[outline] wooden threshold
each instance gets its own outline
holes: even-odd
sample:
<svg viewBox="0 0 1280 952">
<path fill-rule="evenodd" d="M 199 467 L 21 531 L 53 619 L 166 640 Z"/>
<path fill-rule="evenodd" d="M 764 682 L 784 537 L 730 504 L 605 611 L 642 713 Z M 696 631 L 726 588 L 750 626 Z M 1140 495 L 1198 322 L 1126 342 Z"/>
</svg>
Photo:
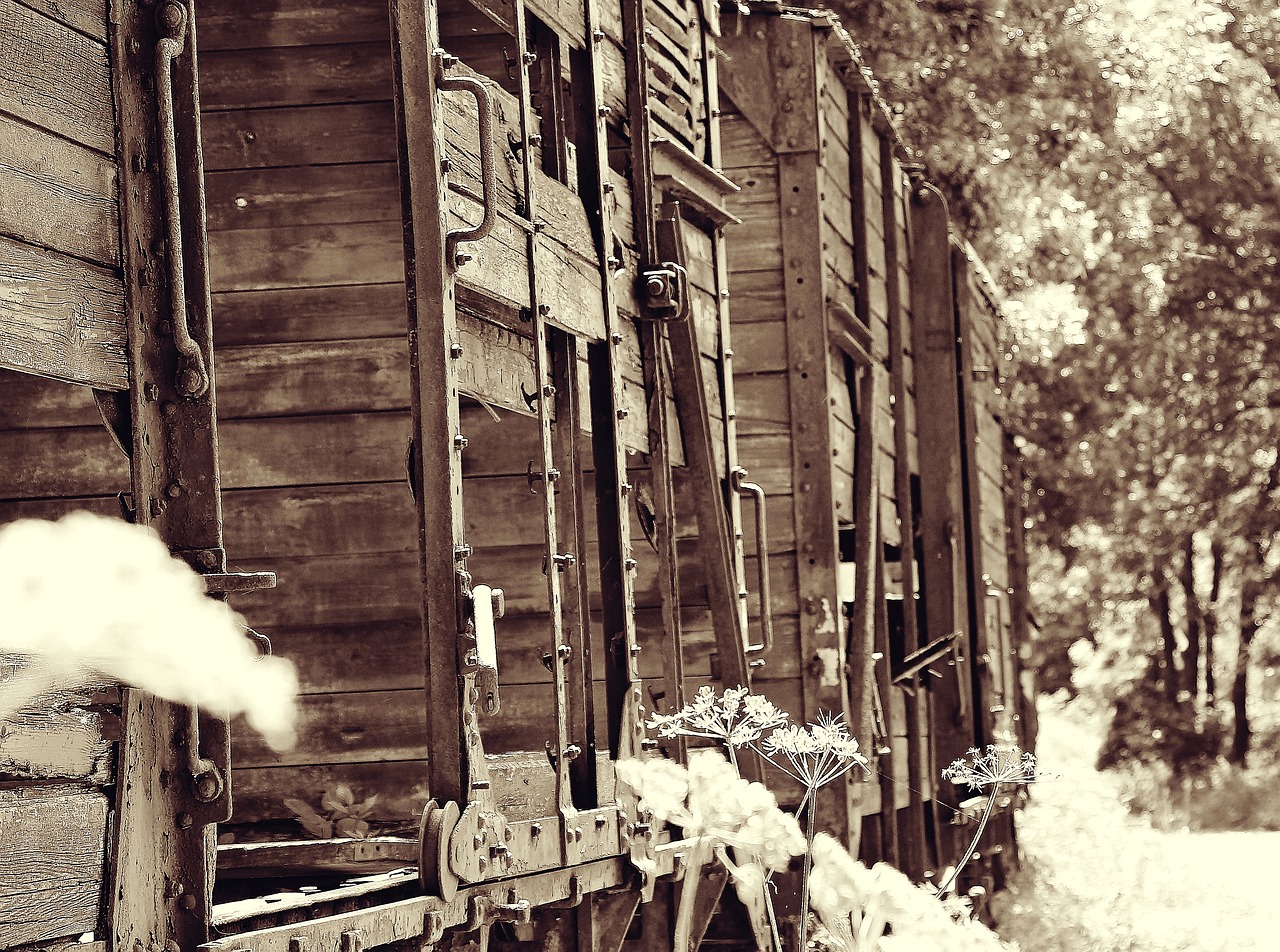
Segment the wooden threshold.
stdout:
<svg viewBox="0 0 1280 952">
<path fill-rule="evenodd" d="M 332 839 L 219 845 L 217 852 L 218 876 L 222 878 L 265 878 L 311 872 L 362 874 L 378 874 L 417 864 L 419 851 L 417 840 L 399 837 L 372 837 L 364 839 Z"/>
</svg>

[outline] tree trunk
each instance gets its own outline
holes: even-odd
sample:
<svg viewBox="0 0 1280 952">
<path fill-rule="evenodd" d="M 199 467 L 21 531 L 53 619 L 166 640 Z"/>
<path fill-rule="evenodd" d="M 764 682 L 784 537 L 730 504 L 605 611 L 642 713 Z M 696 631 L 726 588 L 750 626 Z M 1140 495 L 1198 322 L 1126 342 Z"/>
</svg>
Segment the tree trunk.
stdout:
<svg viewBox="0 0 1280 952">
<path fill-rule="evenodd" d="M 1187 533 L 1184 540 L 1183 559 L 1179 575 L 1185 606 L 1185 626 L 1186 644 L 1182 654 L 1183 670 L 1183 687 L 1196 711 L 1200 712 L 1200 673 L 1202 622 L 1203 614 L 1194 579 L 1194 533 Z"/>
<path fill-rule="evenodd" d="M 1176 702 L 1179 688 L 1179 680 L 1176 665 L 1176 636 L 1171 614 L 1171 603 L 1168 580 L 1161 574 L 1157 583 L 1157 590 L 1151 604 L 1156 614 L 1161 633 L 1162 673 L 1161 681 L 1165 696 L 1170 702 Z"/>
<path fill-rule="evenodd" d="M 1208 609 L 1203 618 L 1204 636 L 1205 702 L 1206 710 L 1212 710 L 1216 700 L 1216 679 L 1214 671 L 1215 657 L 1215 640 L 1218 628 L 1218 620 L 1220 589 L 1224 558 L 1223 548 L 1219 539 L 1214 537 L 1211 544 L 1212 568 Z"/>
<path fill-rule="evenodd" d="M 1248 715 L 1247 682 L 1251 644 L 1261 622 L 1257 616 L 1257 606 L 1262 587 L 1253 573 L 1262 571 L 1262 565 L 1249 566 L 1250 574 L 1244 583 L 1241 599 L 1241 616 L 1239 646 L 1231 693 L 1231 701 L 1234 711 L 1234 722 L 1231 747 L 1228 758 L 1230 762 L 1241 767 L 1246 766 L 1252 739 L 1252 733 Z M 1261 547 L 1256 545 L 1255 550 L 1260 564 L 1262 560 Z"/>
<path fill-rule="evenodd" d="M 1246 765 L 1252 741 L 1252 732 L 1248 717 L 1248 673 L 1251 642 L 1265 620 L 1261 615 L 1260 606 L 1269 581 L 1266 575 L 1266 556 L 1272 533 L 1271 520 L 1264 518 L 1268 513 L 1273 495 L 1280 486 L 1280 452 L 1270 466 L 1266 484 L 1261 488 L 1253 530 L 1249 535 L 1241 598 L 1240 637 L 1231 695 L 1235 718 L 1229 761 L 1242 767 Z"/>
</svg>

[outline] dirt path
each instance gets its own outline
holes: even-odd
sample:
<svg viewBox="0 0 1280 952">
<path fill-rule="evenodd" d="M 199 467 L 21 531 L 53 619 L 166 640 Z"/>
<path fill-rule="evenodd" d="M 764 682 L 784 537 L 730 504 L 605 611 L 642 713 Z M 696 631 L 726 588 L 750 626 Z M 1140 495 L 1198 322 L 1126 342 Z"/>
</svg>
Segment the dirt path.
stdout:
<svg viewBox="0 0 1280 952">
<path fill-rule="evenodd" d="M 1043 711 L 1040 746 L 1041 768 L 1059 778 L 1038 785 L 1019 825 L 1025 867 L 995 906 L 1002 936 L 1018 942 L 1024 952 L 1276 952 L 1280 949 L 1280 893 L 1275 886 L 1280 869 L 1280 833 L 1197 833 L 1156 831 L 1147 823 L 1128 816 L 1108 778 L 1091 769 L 1098 738 L 1080 722 L 1059 712 Z"/>
</svg>

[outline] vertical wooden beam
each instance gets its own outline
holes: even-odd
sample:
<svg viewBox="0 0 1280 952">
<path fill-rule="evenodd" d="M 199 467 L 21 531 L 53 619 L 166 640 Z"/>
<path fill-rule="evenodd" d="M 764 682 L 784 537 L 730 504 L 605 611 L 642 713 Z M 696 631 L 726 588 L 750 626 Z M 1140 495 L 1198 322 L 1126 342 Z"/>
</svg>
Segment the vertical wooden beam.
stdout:
<svg viewBox="0 0 1280 952">
<path fill-rule="evenodd" d="M 773 121 L 778 164 L 789 413 L 792 428 L 791 455 L 799 606 L 803 715 L 806 720 L 816 719 L 820 711 L 849 713 L 844 687 L 837 587 L 838 528 L 834 513 L 831 455 L 829 332 L 825 287 L 826 276 L 820 228 L 821 212 L 818 58 L 826 54 L 810 22 L 764 17 L 769 61 L 776 66 L 774 100 L 779 111 Z M 856 785 L 827 789 L 818 801 L 818 811 L 829 831 L 844 842 L 857 838 L 859 828 Z"/>
<path fill-rule="evenodd" d="M 910 336 L 909 315 L 901 294 L 902 260 L 910 250 L 899 246 L 899 223 L 904 215 L 902 172 L 894 157 L 892 141 L 887 138 L 880 138 L 883 197 L 883 219 L 886 243 L 887 301 L 889 316 L 891 391 L 894 403 L 895 497 L 899 522 L 899 546 L 903 610 L 903 655 L 909 655 L 921 646 L 918 627 L 915 545 L 915 516 L 911 487 L 909 408 L 913 396 L 907 388 L 906 365 Z M 924 846 L 925 834 L 923 803 L 925 747 L 924 706 L 917 691 L 911 690 L 904 698 L 908 752 L 908 776 L 904 778 L 909 790 L 906 822 L 901 826 L 903 870 L 916 881 L 923 877 L 925 862 Z"/>
<path fill-rule="evenodd" d="M 682 625 L 680 611 L 679 564 L 669 431 L 666 398 L 669 390 L 665 332 L 656 324 L 641 329 L 650 451 L 650 471 L 653 495 L 655 524 L 654 539 L 658 557 L 658 578 L 663 634 L 662 640 L 664 681 L 663 698 L 667 713 L 679 710 L 684 706 L 684 682 Z M 680 762 L 687 760 L 687 742 L 681 734 L 660 742 L 669 754 Z"/>
<path fill-rule="evenodd" d="M 955 631 L 968 632 L 969 623 L 963 489 L 963 450 L 957 376 L 959 372 L 948 214 L 942 195 L 926 184 L 913 188 L 911 205 L 912 265 L 911 295 L 914 326 L 918 434 L 921 447 L 928 448 L 928 460 L 921 459 L 922 588 L 926 613 L 926 643 Z M 931 684 L 933 743 L 937 763 L 946 763 L 963 755 L 973 741 L 971 685 L 967 658 L 957 649 L 944 678 Z M 951 825 L 935 821 L 935 834 L 944 863 L 960 845 Z M 967 646 L 967 637 L 956 644 Z"/>
<path fill-rule="evenodd" d="M 557 509 L 561 535 L 579 556 L 574 567 L 564 573 L 564 625 L 572 650 L 566 667 L 569 733 L 572 743 L 580 744 L 583 754 L 570 763 L 570 778 L 574 803 L 580 807 L 595 806 L 598 801 L 594 696 L 592 682 L 588 565 L 584 555 L 587 550 L 585 470 L 586 466 L 582 444 L 583 420 L 582 395 L 578 390 L 578 342 L 576 336 L 552 329 L 549 343 L 557 402 L 556 424 L 553 432 L 554 454 L 562 469 L 558 491 L 551 484 L 544 485 L 544 492 L 561 491 L 561 502 Z"/>
<path fill-rule="evenodd" d="M 671 326 L 672 379 L 689 473 L 687 481 L 693 491 L 693 503 L 699 530 L 698 543 L 703 562 L 720 666 L 720 681 L 727 686 L 750 686 L 750 677 L 745 655 L 745 634 L 738 609 L 731 532 L 724 491 L 724 476 L 716 471 L 712 428 L 707 406 L 702 363 L 695 322 L 692 315 Z M 753 757 L 744 759 L 741 765 L 745 775 L 754 774 L 750 779 L 759 779 L 759 764 Z"/>
<path fill-rule="evenodd" d="M 442 156 L 437 23 L 434 6 L 415 0 L 390 0 L 394 92 L 403 217 L 414 450 L 413 468 L 417 477 L 417 504 L 423 633 L 429 702 L 425 710 L 430 795 L 440 801 L 465 802 L 469 789 L 462 733 L 463 703 L 458 653 L 462 607 L 459 600 L 464 536 L 460 431 L 455 345 L 458 341 L 452 262 L 446 262 L 445 182 L 441 164 Z"/>
<path fill-rule="evenodd" d="M 608 340 L 588 347 L 593 453 L 596 470 L 596 506 L 605 647 L 606 693 L 609 747 L 613 758 L 639 755 L 644 735 L 642 699 L 636 653 L 634 570 L 630 532 L 631 486 L 627 477 L 626 451 L 619 424 L 626 413 L 622 375 L 623 318 L 618 311 L 612 271 L 603 267 L 600 274 Z M 609 198 L 608 129 L 603 87 L 605 71 L 599 49 L 605 38 L 596 0 L 586 0 L 584 10 L 588 50 L 577 76 L 590 86 L 580 116 L 580 145 L 579 190 L 596 229 L 598 260 L 606 263 L 612 254 L 615 231 Z M 636 6 L 641 0 L 627 0 L 622 4 L 624 34 L 636 36 L 624 51 L 631 139 L 648 143 L 648 132 L 642 36 L 643 10 Z M 633 203 L 637 209 L 650 200 L 652 177 L 645 152 L 640 168 L 633 168 Z M 633 164 L 639 154 L 633 147 Z"/>
<path fill-rule="evenodd" d="M 871 655 L 876 649 L 876 630 L 883 605 L 882 550 L 879 498 L 878 435 L 875 423 L 880 395 L 880 368 L 873 364 L 860 366 L 857 393 L 859 421 L 855 454 L 854 504 L 856 584 L 853 615 L 848 636 L 845 664 L 847 675 L 848 703 L 852 709 L 851 726 L 865 755 L 874 762 L 873 699 L 875 671 Z M 848 774 L 850 790 L 856 790 L 853 776 Z M 860 820 L 855 830 L 861 830 L 861 811 L 855 814 Z M 855 841 L 850 850 L 858 856 Z"/>
<path fill-rule="evenodd" d="M 158 9 L 115 0 L 109 6 L 114 95 L 119 129 L 121 220 L 131 382 L 132 486 L 137 522 L 152 527 L 171 548 L 201 572 L 226 571 L 222 544 L 208 280 L 194 26 L 190 5 L 164 4 L 164 13 L 175 16 L 180 5 L 185 16 L 184 47 L 171 68 L 182 256 L 187 327 L 204 360 L 208 389 L 192 398 L 173 342 L 174 323 L 169 294 L 171 269 L 159 240 L 166 232 L 165 204 L 160 177 L 156 85 L 144 79 L 154 75 Z M 215 863 L 215 822 L 230 814 L 229 777 L 223 776 L 224 794 L 205 804 L 195 796 L 190 755 L 195 744 L 189 710 L 132 689 L 123 692 L 121 749 L 116 788 L 117 825 L 112 860 L 108 918 L 113 948 L 192 948 L 208 939 Z M 206 748 L 225 741 L 225 733 L 210 722 Z"/>
<path fill-rule="evenodd" d="M 952 245 L 952 266 L 956 300 L 957 378 L 962 454 L 963 513 L 969 617 L 969 650 L 973 705 L 973 746 L 982 747 L 992 739 L 995 723 L 991 706 L 993 683 L 986 616 L 987 589 L 981 528 L 985 501 L 982 488 L 978 450 L 980 437 L 978 414 L 987 412 L 985 405 L 979 408 L 979 399 L 984 388 L 975 380 L 973 350 L 976 345 L 975 322 L 986 314 L 973 286 L 973 261 L 962 248 Z"/>
</svg>

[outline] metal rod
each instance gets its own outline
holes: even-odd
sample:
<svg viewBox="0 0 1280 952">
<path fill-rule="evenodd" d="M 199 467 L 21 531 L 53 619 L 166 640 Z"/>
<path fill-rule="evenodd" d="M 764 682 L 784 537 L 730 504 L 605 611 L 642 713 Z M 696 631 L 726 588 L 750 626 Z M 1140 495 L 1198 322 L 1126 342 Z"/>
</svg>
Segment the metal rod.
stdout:
<svg viewBox="0 0 1280 952">
<path fill-rule="evenodd" d="M 186 8 L 175 0 L 170 0 L 157 8 L 156 19 L 161 36 L 155 47 L 155 80 L 157 91 L 158 134 L 165 210 L 166 254 L 168 265 L 172 331 L 175 345 L 186 366 L 180 366 L 175 382 L 179 393 L 191 398 L 200 397 L 208 391 L 209 377 L 202 352 L 190 333 L 187 314 L 181 219 L 181 206 L 172 81 L 172 61 L 184 51 L 188 20 Z"/>
<path fill-rule="evenodd" d="M 771 596 L 765 490 L 758 484 L 747 480 L 748 471 L 740 466 L 731 470 L 731 486 L 737 494 L 752 497 L 755 503 L 756 521 L 755 529 L 762 638 L 761 644 L 750 644 L 748 638 L 745 650 L 750 653 L 769 653 L 773 647 L 774 637 L 771 609 Z"/>
</svg>

